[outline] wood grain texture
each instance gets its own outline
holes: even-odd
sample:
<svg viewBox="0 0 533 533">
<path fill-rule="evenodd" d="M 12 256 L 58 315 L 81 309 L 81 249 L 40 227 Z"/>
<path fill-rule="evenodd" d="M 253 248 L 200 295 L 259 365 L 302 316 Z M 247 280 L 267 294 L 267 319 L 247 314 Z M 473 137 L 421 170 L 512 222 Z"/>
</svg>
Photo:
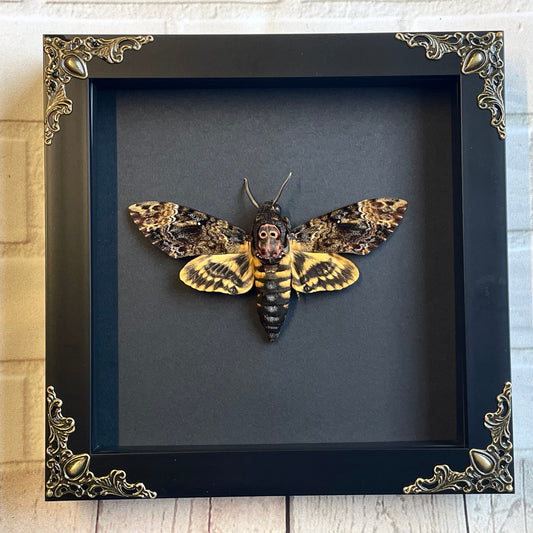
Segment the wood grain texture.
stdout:
<svg viewBox="0 0 533 533">
<path fill-rule="evenodd" d="M 86 533 L 96 531 L 97 502 L 85 501 L 45 502 L 44 497 L 44 481 L 45 477 L 43 461 L 29 463 L 16 463 L 0 465 L 0 531 L 7 533 L 15 532 L 20 533 L 44 533 L 53 532 Z"/>
<path fill-rule="evenodd" d="M 192 499 L 184 498 L 175 500 L 175 516 L 172 531 L 182 533 L 204 533 L 209 531 L 209 524 L 210 520 L 209 511 L 211 503 L 211 498 L 196 498 Z"/>
<path fill-rule="evenodd" d="M 160 533 L 174 531 L 173 527 L 175 512 L 175 500 L 171 499 L 162 499 L 151 501 L 138 500 L 104 501 L 99 502 L 98 506 L 97 529 L 98 533 L 114 533 L 118 531 L 144 531 L 154 533 Z"/>
<path fill-rule="evenodd" d="M 103 501 L 99 503 L 96 531 L 100 533 L 114 533 L 118 531 L 161 533 L 285 533 L 285 499 L 276 497 L 272 498 L 246 498 L 207 498 L 185 499 L 164 499 L 152 501 Z"/>
<path fill-rule="evenodd" d="M 420 533 L 434 532 L 467 533 L 467 528 L 462 495 L 444 495 L 432 496 L 424 495 L 422 496 L 337 496 L 295 497 L 291 499 L 290 524 L 290 533 L 376 533 L 395 533 L 399 532 Z"/>
<path fill-rule="evenodd" d="M 209 526 L 205 533 L 285 533 L 286 529 L 285 516 L 285 497 L 245 497 L 241 498 L 212 498 L 209 513 Z"/>
</svg>

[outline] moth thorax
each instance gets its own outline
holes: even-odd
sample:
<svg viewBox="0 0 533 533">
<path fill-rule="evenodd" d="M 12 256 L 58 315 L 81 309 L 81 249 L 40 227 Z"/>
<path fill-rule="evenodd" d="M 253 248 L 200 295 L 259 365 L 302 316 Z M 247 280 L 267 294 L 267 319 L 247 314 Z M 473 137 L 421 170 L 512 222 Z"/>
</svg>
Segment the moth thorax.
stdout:
<svg viewBox="0 0 533 533">
<path fill-rule="evenodd" d="M 276 264 L 289 252 L 289 223 L 287 219 L 281 216 L 279 206 L 275 205 L 271 202 L 265 202 L 260 208 L 255 219 L 252 231 L 252 242 L 254 255 L 260 259 L 263 264 Z"/>
</svg>

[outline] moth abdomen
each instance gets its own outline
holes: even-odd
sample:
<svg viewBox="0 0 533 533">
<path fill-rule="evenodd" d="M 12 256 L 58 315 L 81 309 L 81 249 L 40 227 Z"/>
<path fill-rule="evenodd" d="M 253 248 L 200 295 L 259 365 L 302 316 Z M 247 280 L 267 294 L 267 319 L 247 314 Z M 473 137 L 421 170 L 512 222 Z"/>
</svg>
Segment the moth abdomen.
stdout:
<svg viewBox="0 0 533 533">
<path fill-rule="evenodd" d="M 270 342 L 275 341 L 278 337 L 286 316 L 289 304 L 291 289 L 290 285 L 291 275 L 290 264 L 288 258 L 283 258 L 278 264 L 270 265 L 264 265 L 258 260 L 253 261 L 255 269 L 254 274 L 257 293 L 257 309 L 261 323 L 265 329 Z"/>
</svg>

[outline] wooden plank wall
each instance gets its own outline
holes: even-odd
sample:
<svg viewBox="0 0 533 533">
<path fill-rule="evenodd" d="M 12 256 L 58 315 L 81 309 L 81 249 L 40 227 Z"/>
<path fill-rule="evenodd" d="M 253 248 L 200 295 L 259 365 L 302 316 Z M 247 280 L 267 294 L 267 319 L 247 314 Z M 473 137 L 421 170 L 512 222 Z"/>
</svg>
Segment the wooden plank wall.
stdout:
<svg viewBox="0 0 533 533">
<path fill-rule="evenodd" d="M 277 0 L 143 0 L 90 2 L 82 0 L 0 0 L 0 70 L 3 74 L 0 99 L 0 532 L 93 532 L 266 533 L 429 532 L 458 533 L 533 532 L 533 342 L 531 280 L 531 207 L 533 92 L 533 6 L 529 0 L 466 2 L 458 0 L 374 0 Z M 192 33 L 445 31 L 466 29 L 505 30 L 510 292 L 514 403 L 516 495 L 363 496 L 183 499 L 173 500 L 93 502 L 44 502 L 44 273 L 43 196 L 41 109 L 41 33 L 99 34 Z"/>
</svg>

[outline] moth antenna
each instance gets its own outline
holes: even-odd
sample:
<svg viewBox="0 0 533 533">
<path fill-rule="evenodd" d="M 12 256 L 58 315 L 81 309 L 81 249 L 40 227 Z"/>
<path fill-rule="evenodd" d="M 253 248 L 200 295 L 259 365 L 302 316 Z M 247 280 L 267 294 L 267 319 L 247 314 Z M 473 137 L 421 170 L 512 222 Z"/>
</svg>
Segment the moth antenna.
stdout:
<svg viewBox="0 0 533 533">
<path fill-rule="evenodd" d="M 273 201 L 273 204 L 276 204 L 282 193 L 286 185 L 290 179 L 292 175 L 292 171 L 291 171 L 283 183 L 277 195 Z"/>
<path fill-rule="evenodd" d="M 244 180 L 245 190 L 250 200 L 254 206 L 255 206 L 258 210 L 260 206 L 259 205 L 256 201 L 251 193 L 251 192 L 248 185 L 248 181 L 245 177 Z"/>
</svg>

